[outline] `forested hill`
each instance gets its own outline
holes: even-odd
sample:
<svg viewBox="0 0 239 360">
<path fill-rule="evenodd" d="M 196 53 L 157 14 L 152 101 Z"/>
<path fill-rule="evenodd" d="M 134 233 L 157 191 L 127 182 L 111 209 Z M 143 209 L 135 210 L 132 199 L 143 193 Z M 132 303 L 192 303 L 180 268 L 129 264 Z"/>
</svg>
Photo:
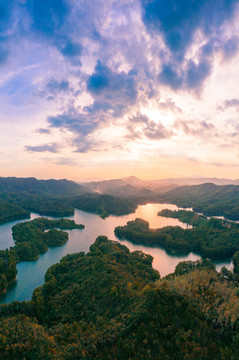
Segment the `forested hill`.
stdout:
<svg viewBox="0 0 239 360">
<path fill-rule="evenodd" d="M 213 183 L 205 183 L 198 185 L 190 185 L 178 186 L 182 181 L 177 184 L 178 179 L 175 179 L 175 184 L 171 183 L 155 181 L 143 181 L 133 177 L 127 178 L 84 184 L 88 189 L 97 191 L 103 194 L 108 194 L 134 199 L 139 203 L 153 202 L 170 203 L 176 204 L 181 207 L 193 207 L 193 210 L 197 212 L 201 212 L 209 216 L 225 216 L 225 218 L 232 220 L 239 220 L 239 185 L 216 185 Z M 219 182 L 225 182 L 227 179 L 211 179 Z M 188 179 L 184 179 L 185 183 Z"/>
<path fill-rule="evenodd" d="M 219 275 L 207 261 L 179 263 L 173 275 L 161 280 L 158 273 L 152 269 L 152 257 L 138 251 L 132 253 L 124 246 L 100 236 L 91 247 L 88 254 L 83 253 L 68 255 L 47 271 L 44 285 L 36 289 L 31 302 L 25 303 L 14 302 L 1 307 L 0 316 L 0 355 L 2 359 L 57 360 L 73 359 L 92 360 L 146 360 L 194 360 L 220 360 L 224 359 L 239 360 L 238 333 L 238 292 L 236 276 L 228 271 Z"/>
<path fill-rule="evenodd" d="M 60 180 L 56 180 L 52 179 L 48 180 L 39 180 L 33 177 L 27 178 L 5 177 L 0 177 L 0 224 L 10 221 L 29 218 L 30 216 L 30 212 L 35 212 L 47 216 L 69 216 L 74 214 L 74 208 L 65 199 L 65 197 L 80 195 L 86 191 L 83 186 L 80 185 L 75 182 L 64 179 Z"/>
<path fill-rule="evenodd" d="M 39 180 L 33 177 L 27 178 L 23 178 L 9 177 L 5 178 L 0 176 L 0 193 L 5 192 L 5 193 L 20 192 L 28 192 L 41 193 L 53 195 L 71 195 L 75 194 L 79 195 L 81 193 L 86 191 L 84 187 L 80 185 L 73 181 L 65 180 L 67 179 L 56 180 L 52 179 L 48 180 Z"/>
<path fill-rule="evenodd" d="M 119 195 L 109 195 L 95 192 L 87 187 L 65 179 L 59 180 L 38 180 L 34 178 L 12 178 L 0 178 L 0 223 L 29 217 L 30 212 L 36 212 L 45 216 L 69 216 L 74 214 L 74 208 L 95 213 L 103 217 L 110 215 L 108 214 L 122 215 L 134 212 L 138 204 L 142 204 L 148 202 L 174 203 L 182 207 L 193 207 L 194 211 L 203 213 L 209 216 L 225 216 L 225 218 L 232 220 L 239 220 L 239 185 L 228 185 L 218 186 L 212 183 L 208 183 L 192 186 L 183 186 L 161 194 L 155 192 L 152 196 L 152 191 L 148 189 L 140 190 L 138 196 L 129 194 L 124 186 L 124 197 L 119 190 Z M 132 185 L 130 184 L 127 189 Z"/>
<path fill-rule="evenodd" d="M 74 208 L 98 214 L 103 218 L 109 216 L 109 214 L 122 215 L 134 212 L 138 204 L 139 199 L 127 199 L 109 195 L 95 193 L 81 185 L 64 179 L 60 180 L 38 180 L 34 178 L 0 178 L 0 224 L 10 221 L 28 218 L 31 212 L 35 212 L 41 215 L 48 216 L 72 216 L 74 213 Z"/>
<path fill-rule="evenodd" d="M 176 204 L 183 207 L 192 207 L 195 212 L 203 213 L 208 216 L 223 216 L 228 219 L 233 220 L 239 220 L 239 185 L 228 185 L 218 186 L 212 183 L 206 183 L 200 185 L 179 187 L 163 194 L 158 197 L 159 201 L 164 202 L 168 202 Z"/>
</svg>

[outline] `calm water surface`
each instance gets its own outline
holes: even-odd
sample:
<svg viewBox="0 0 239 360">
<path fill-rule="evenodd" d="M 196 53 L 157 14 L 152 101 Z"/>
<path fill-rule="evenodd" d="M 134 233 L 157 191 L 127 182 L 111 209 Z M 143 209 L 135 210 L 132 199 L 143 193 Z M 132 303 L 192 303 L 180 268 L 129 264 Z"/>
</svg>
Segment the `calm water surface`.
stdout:
<svg viewBox="0 0 239 360">
<path fill-rule="evenodd" d="M 77 229 L 68 231 L 69 237 L 69 241 L 61 247 L 51 247 L 46 253 L 41 255 L 37 261 L 31 262 L 22 262 L 17 265 L 18 272 L 16 281 L 9 286 L 7 293 L 0 296 L 0 303 L 8 303 L 14 300 L 25 301 L 30 300 L 34 289 L 39 286 L 44 282 L 44 276 L 48 268 L 52 265 L 60 261 L 61 258 L 67 254 L 83 251 L 88 252 L 91 245 L 99 235 L 105 235 L 112 240 L 118 240 L 113 233 L 116 226 L 125 225 L 127 221 L 134 220 L 137 216 L 149 222 L 151 228 L 158 228 L 171 225 L 172 226 L 178 225 L 184 228 L 190 227 L 176 219 L 166 218 L 157 216 L 158 211 L 165 209 L 177 210 L 178 206 L 170 204 L 146 204 L 138 207 L 135 213 L 118 217 L 116 216 L 110 216 L 103 220 L 97 215 L 76 210 L 74 215 L 69 219 L 74 219 L 76 223 L 81 223 L 85 225 L 85 229 L 81 230 Z M 187 256 L 174 256 L 167 254 L 165 250 L 158 248 L 132 244 L 131 242 L 125 240 L 120 242 L 127 246 L 131 251 L 140 250 L 154 256 L 153 267 L 159 271 L 162 277 L 174 271 L 175 267 L 180 261 L 189 260 L 195 261 L 201 257 L 192 253 Z M 24 220 L 12 222 L 0 226 L 0 249 L 5 249 L 14 245 L 11 227 L 16 224 Z M 222 266 L 232 267 L 230 262 L 216 264 L 219 271 Z M 36 214 L 31 214 L 32 219 L 40 216 Z"/>
</svg>

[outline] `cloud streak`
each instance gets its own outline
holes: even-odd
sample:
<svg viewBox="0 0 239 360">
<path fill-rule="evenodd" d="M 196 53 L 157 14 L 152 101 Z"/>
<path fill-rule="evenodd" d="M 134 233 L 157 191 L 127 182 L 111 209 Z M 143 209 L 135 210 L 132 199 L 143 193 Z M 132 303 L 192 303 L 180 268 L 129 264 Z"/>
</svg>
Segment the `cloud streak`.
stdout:
<svg viewBox="0 0 239 360">
<path fill-rule="evenodd" d="M 227 163 L 230 153 L 225 146 L 230 140 L 236 155 L 237 119 L 239 103 L 237 96 L 239 90 L 236 80 L 239 75 L 238 67 L 239 51 L 238 0 L 212 0 L 192 1 L 163 0 L 108 1 L 38 0 L 6 1 L 0 0 L 0 102 L 1 108 L 0 121 L 9 153 L 9 157 L 14 161 L 14 153 L 39 158 L 41 153 L 46 153 L 54 159 L 59 152 L 63 159 L 73 157 L 72 164 L 80 163 L 81 156 L 85 156 L 89 162 L 97 156 L 97 161 L 112 163 L 114 156 L 123 163 L 130 155 L 131 163 L 151 152 L 156 164 L 160 148 L 172 158 L 184 148 L 183 155 L 194 149 L 194 158 L 202 159 L 214 152 Z"/>
<path fill-rule="evenodd" d="M 59 148 L 58 144 L 54 143 L 49 143 L 51 144 L 47 144 L 32 146 L 26 146 L 25 149 L 29 152 L 40 152 L 38 153 L 45 152 L 58 153 L 59 149 Z"/>
</svg>

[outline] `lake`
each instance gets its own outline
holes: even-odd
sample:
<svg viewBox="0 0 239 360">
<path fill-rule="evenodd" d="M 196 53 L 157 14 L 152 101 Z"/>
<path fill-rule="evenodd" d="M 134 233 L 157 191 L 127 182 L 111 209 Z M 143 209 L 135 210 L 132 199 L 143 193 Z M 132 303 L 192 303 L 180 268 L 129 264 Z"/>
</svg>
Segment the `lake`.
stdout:
<svg viewBox="0 0 239 360">
<path fill-rule="evenodd" d="M 46 253 L 41 255 L 37 261 L 29 262 L 22 262 L 17 265 L 18 272 L 16 281 L 9 286 L 7 293 L 0 296 L 0 303 L 9 303 L 15 300 L 26 301 L 30 300 L 34 289 L 43 284 L 46 271 L 52 265 L 58 262 L 65 255 L 81 251 L 88 252 L 91 245 L 99 235 L 104 235 L 113 240 L 118 240 L 113 233 L 116 226 L 125 225 L 127 221 L 133 220 L 138 217 L 148 221 L 151 228 L 160 228 L 166 226 L 174 226 L 178 225 L 184 228 L 190 227 L 188 225 L 181 222 L 177 219 L 167 218 L 157 216 L 158 211 L 166 208 L 172 210 L 176 210 L 180 209 L 176 205 L 168 204 L 149 204 L 139 206 L 135 213 L 122 216 L 110 216 L 103 220 L 97 215 L 78 210 L 75 210 L 75 215 L 67 218 L 72 219 L 77 223 L 86 225 L 84 230 L 75 229 L 68 232 L 69 238 L 67 243 L 60 247 L 51 247 Z M 126 246 L 132 251 L 136 250 L 140 250 L 154 257 L 153 267 L 159 271 L 162 277 L 174 271 L 176 265 L 181 261 L 190 260 L 195 261 L 201 257 L 192 253 L 186 256 L 174 256 L 167 254 L 165 250 L 158 248 L 132 244 L 131 242 L 125 240 L 120 242 Z M 24 220 L 20 220 L 5 224 L 0 226 L 0 249 L 5 249 L 15 245 L 12 237 L 12 226 Z M 222 263 L 216 263 L 218 271 L 223 265 L 230 269 L 232 265 L 229 261 Z M 38 217 L 40 215 L 32 213 L 31 219 Z"/>
</svg>

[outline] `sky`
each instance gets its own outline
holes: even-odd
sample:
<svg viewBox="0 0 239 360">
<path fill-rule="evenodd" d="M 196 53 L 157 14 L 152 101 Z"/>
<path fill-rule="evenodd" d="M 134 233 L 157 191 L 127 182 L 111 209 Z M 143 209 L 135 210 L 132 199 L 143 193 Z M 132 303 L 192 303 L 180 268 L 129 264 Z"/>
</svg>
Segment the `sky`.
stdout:
<svg viewBox="0 0 239 360">
<path fill-rule="evenodd" d="M 119 178 L 132 175 L 145 179 L 159 179 L 171 177 L 190 177 L 199 176 L 239 178 L 239 0 L 91 0 L 0 0 L 0 127 L 1 131 L 0 152 L 0 176 L 7 176 L 47 178 L 66 178 L 76 180 Z"/>
</svg>

